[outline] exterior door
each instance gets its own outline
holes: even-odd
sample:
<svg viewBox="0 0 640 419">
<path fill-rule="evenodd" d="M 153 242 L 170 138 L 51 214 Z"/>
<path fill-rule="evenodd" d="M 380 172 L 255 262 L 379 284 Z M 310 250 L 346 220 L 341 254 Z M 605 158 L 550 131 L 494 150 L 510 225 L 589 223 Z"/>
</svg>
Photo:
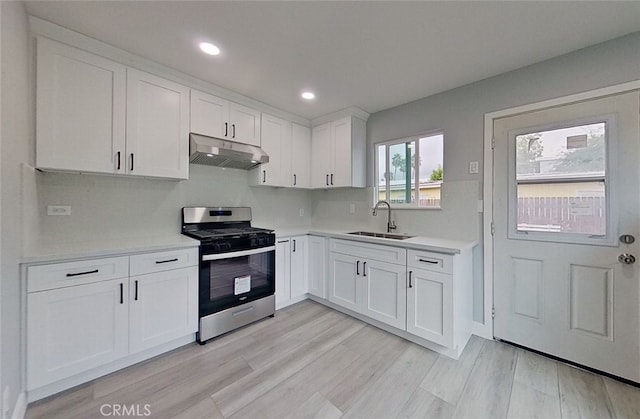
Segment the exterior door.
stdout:
<svg viewBox="0 0 640 419">
<path fill-rule="evenodd" d="M 494 226 L 494 333 L 496 337 L 634 381 L 640 381 L 638 264 L 625 255 L 640 256 L 638 245 L 640 189 L 639 184 L 639 93 L 631 92 L 494 120 Z M 635 243 L 626 243 L 620 237 L 625 234 L 635 236 Z"/>
</svg>

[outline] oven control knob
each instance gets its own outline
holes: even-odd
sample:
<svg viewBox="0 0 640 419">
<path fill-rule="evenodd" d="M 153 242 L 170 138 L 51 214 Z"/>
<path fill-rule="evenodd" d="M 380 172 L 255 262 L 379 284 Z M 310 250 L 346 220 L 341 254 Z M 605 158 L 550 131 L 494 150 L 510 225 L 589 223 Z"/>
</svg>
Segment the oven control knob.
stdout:
<svg viewBox="0 0 640 419">
<path fill-rule="evenodd" d="M 214 245 L 213 243 L 213 247 L 214 251 L 219 252 L 221 249 L 221 247 L 219 243 L 215 243 Z"/>
</svg>

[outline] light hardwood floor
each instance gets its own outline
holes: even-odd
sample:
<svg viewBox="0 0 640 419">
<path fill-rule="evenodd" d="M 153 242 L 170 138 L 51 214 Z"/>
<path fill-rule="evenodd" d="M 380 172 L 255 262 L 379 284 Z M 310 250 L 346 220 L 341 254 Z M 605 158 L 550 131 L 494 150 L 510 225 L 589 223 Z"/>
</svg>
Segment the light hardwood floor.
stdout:
<svg viewBox="0 0 640 419">
<path fill-rule="evenodd" d="M 305 301 L 277 312 L 276 317 L 264 320 L 216 339 L 203 346 L 193 344 L 28 406 L 27 418 L 102 418 L 102 413 L 111 413 L 111 405 L 139 406 L 138 413 L 144 414 L 146 404 L 153 418 L 203 419 L 208 418 L 466 418 L 482 419 L 561 418 L 640 418 L 640 389 L 562 364 L 505 344 L 473 337 L 457 362 L 311 301 Z"/>
</svg>

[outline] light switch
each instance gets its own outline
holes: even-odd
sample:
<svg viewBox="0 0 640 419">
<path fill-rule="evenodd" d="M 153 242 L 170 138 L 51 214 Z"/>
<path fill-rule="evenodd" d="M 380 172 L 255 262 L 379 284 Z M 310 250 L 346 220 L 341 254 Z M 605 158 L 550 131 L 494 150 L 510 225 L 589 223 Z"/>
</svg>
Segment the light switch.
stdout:
<svg viewBox="0 0 640 419">
<path fill-rule="evenodd" d="M 479 171 L 479 162 L 477 161 L 471 161 L 469 164 L 469 173 L 472 174 L 477 174 Z"/>
</svg>

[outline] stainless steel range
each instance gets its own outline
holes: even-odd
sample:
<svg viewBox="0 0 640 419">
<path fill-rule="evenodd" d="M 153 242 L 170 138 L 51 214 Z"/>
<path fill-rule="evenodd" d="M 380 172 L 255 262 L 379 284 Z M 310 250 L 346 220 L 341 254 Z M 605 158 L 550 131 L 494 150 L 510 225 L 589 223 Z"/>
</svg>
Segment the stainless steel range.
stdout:
<svg viewBox="0 0 640 419">
<path fill-rule="evenodd" d="M 275 312 L 275 235 L 272 230 L 251 227 L 251 209 L 247 207 L 184 207 L 182 211 L 182 233 L 200 241 L 199 308 L 199 331 L 196 339 L 202 344 L 212 338 L 268 316 L 273 316 Z"/>
</svg>

